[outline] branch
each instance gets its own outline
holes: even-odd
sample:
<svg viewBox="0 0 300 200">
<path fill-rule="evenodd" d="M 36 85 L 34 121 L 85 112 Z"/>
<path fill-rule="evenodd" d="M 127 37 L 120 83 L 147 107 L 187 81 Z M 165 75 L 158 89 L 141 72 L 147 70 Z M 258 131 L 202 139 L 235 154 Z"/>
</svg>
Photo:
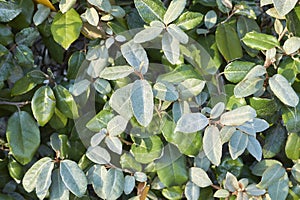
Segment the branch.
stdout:
<svg viewBox="0 0 300 200">
<path fill-rule="evenodd" d="M 0 105 L 12 105 L 13 106 L 22 107 L 26 105 L 31 103 L 31 101 L 19 102 L 12 102 L 4 101 L 0 101 Z"/>
</svg>

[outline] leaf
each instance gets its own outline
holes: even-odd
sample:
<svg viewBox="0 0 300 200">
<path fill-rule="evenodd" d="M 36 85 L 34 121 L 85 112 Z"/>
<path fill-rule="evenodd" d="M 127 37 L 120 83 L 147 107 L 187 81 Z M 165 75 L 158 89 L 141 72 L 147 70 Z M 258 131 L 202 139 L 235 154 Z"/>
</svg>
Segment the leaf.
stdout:
<svg viewBox="0 0 300 200">
<path fill-rule="evenodd" d="M 87 22 L 93 26 L 97 26 L 99 22 L 99 15 L 96 9 L 92 7 L 91 8 L 87 8 L 86 12 L 82 15 L 86 18 Z"/>
<path fill-rule="evenodd" d="M 300 38 L 298 37 L 291 37 L 285 41 L 283 47 L 284 50 L 288 55 L 293 53 L 297 51 L 300 47 Z"/>
<path fill-rule="evenodd" d="M 217 166 L 220 164 L 222 155 L 222 143 L 219 130 L 216 126 L 208 126 L 205 130 L 203 140 L 203 149 L 207 157 L 213 164 Z"/>
<path fill-rule="evenodd" d="M 130 194 L 133 190 L 135 186 L 135 180 L 134 176 L 126 175 L 124 181 L 124 192 L 126 195 Z"/>
<path fill-rule="evenodd" d="M 220 102 L 216 104 L 212 109 L 210 113 L 210 117 L 211 119 L 215 119 L 217 118 L 224 112 L 225 108 L 225 104 L 222 102 Z"/>
<path fill-rule="evenodd" d="M 111 168 L 107 173 L 106 182 L 104 183 L 105 187 L 105 191 L 104 189 L 106 196 L 110 199 L 118 199 L 121 195 L 123 193 L 124 185 L 124 177 L 123 172 L 119 169 Z"/>
<path fill-rule="evenodd" d="M 190 181 L 188 181 L 185 187 L 185 195 L 187 199 L 188 200 L 190 200 L 199 199 L 200 195 L 200 189 L 197 185 Z"/>
<path fill-rule="evenodd" d="M 33 164 L 30 169 L 26 172 L 23 178 L 23 180 L 22 184 L 25 190 L 30 193 L 31 192 L 35 189 L 39 175 L 42 169 L 49 164 L 52 160 L 52 159 L 48 157 L 44 157 Z"/>
<path fill-rule="evenodd" d="M 157 82 L 153 87 L 153 92 L 155 97 L 162 100 L 167 101 L 175 101 L 177 100 L 179 96 L 177 91 L 173 84 L 166 82 Z"/>
<path fill-rule="evenodd" d="M 226 24 L 221 24 L 217 27 L 216 32 L 216 41 L 218 48 L 223 56 L 227 61 L 233 60 L 239 58 L 243 56 L 241 44 L 237 34 L 234 28 L 230 25 L 225 23 Z"/>
<path fill-rule="evenodd" d="M 33 57 L 33 53 L 31 49 L 28 47 L 22 44 L 21 45 L 17 45 L 15 49 L 14 54 L 16 60 L 19 65 L 25 67 L 32 66 L 33 68 L 34 62 Z"/>
<path fill-rule="evenodd" d="M 59 169 L 55 169 L 52 173 L 52 182 L 50 190 L 50 199 L 53 200 L 58 200 L 65 199 L 69 198 L 69 191 L 63 182 L 61 177 L 60 174 Z"/>
<path fill-rule="evenodd" d="M 229 143 L 229 151 L 232 158 L 233 159 L 235 160 L 236 159 L 244 152 L 248 144 L 248 136 L 240 131 L 238 130 L 236 130 L 231 137 Z"/>
<path fill-rule="evenodd" d="M 234 192 L 238 190 L 239 188 L 239 181 L 238 183 L 237 179 L 232 173 L 228 172 L 227 171 L 226 176 L 225 187 L 225 189 L 229 190 L 230 192 Z"/>
<path fill-rule="evenodd" d="M 141 172 L 135 172 L 134 175 L 136 181 L 142 182 L 146 182 L 147 180 L 147 175 L 145 173 Z"/>
<path fill-rule="evenodd" d="M 158 176 L 160 180 L 164 185 L 168 187 L 176 185 L 180 185 L 184 183 L 188 180 L 188 174 L 185 165 L 185 159 L 175 146 L 171 144 L 170 144 L 166 146 L 165 146 L 162 157 L 161 157 L 156 161 L 155 162 L 155 168 L 157 171 Z"/>
<path fill-rule="evenodd" d="M 288 137 L 285 148 L 285 152 L 288 158 L 292 160 L 296 160 L 300 158 L 300 152 L 298 151 L 300 147 L 300 134 L 298 133 L 290 133 Z"/>
<path fill-rule="evenodd" d="M 269 84 L 270 88 L 275 95 L 280 101 L 287 105 L 292 107 L 296 107 L 299 102 L 299 98 L 298 96 L 288 82 L 283 76 L 279 74 L 275 74 L 274 76 L 269 79 Z"/>
<path fill-rule="evenodd" d="M 179 17 L 176 21 L 175 24 L 180 28 L 185 31 L 188 30 L 190 30 L 194 28 L 200 24 L 203 18 L 203 15 L 199 12 L 194 12 L 189 11 L 185 12 L 181 15 Z"/>
<path fill-rule="evenodd" d="M 96 134 L 92 136 L 90 143 L 92 147 L 94 147 L 100 144 L 106 136 L 106 131 L 107 130 L 103 129 L 98 133 L 96 133 Z"/>
<path fill-rule="evenodd" d="M 175 187 L 166 188 L 162 190 L 162 192 L 163 196 L 167 199 L 178 200 L 182 199 L 182 195 L 183 191 L 181 188 L 182 187 L 177 186 L 173 186 Z"/>
<path fill-rule="evenodd" d="M 112 136 L 108 136 L 105 138 L 105 142 L 108 148 L 112 151 L 120 155 L 122 154 L 122 143 L 118 137 Z"/>
<path fill-rule="evenodd" d="M 85 53 L 84 53 L 80 51 L 75 51 L 70 57 L 68 61 L 67 78 L 70 79 L 76 79 L 76 78 L 78 74 L 78 70 L 79 72 L 80 67 L 85 59 Z"/>
<path fill-rule="evenodd" d="M 93 147 L 89 147 L 86 153 L 86 156 L 93 162 L 101 165 L 104 164 L 108 164 L 110 162 L 111 158 L 111 157 L 107 150 L 99 146 L 95 146 Z"/>
<path fill-rule="evenodd" d="M 37 29 L 30 27 L 23 29 L 15 35 L 15 40 L 18 45 L 24 45 L 28 46 L 28 47 L 33 45 L 33 43 L 37 40 L 40 35 Z"/>
<path fill-rule="evenodd" d="M 218 190 L 214 193 L 214 197 L 217 198 L 225 198 L 229 197 L 230 193 L 226 190 L 224 189 L 220 189 Z"/>
<path fill-rule="evenodd" d="M 111 88 L 112 90 L 110 83 L 106 80 L 99 78 L 97 78 L 93 84 L 93 85 L 97 92 L 99 92 L 101 94 L 105 95 L 111 92 Z"/>
<path fill-rule="evenodd" d="M 234 127 L 229 126 L 225 126 L 221 129 L 220 134 L 220 136 L 222 144 L 223 144 L 229 141 L 231 137 L 236 130 L 236 128 Z"/>
<path fill-rule="evenodd" d="M 170 24 L 167 28 L 168 33 L 174 38 L 176 38 L 179 42 L 183 44 L 187 44 L 189 39 L 188 35 L 183 31 L 176 25 L 174 24 Z"/>
<path fill-rule="evenodd" d="M 178 18 L 184 9 L 186 4 L 186 0 L 172 0 L 164 16 L 164 18 L 163 20 L 166 25 L 172 22 Z"/>
<path fill-rule="evenodd" d="M 159 0 L 134 0 L 135 6 L 138 11 L 139 14 L 146 23 L 149 23 L 156 20 L 163 21 L 163 17 L 165 14 L 165 9 L 163 3 Z"/>
<path fill-rule="evenodd" d="M 85 175 L 83 172 L 75 162 L 70 160 L 64 160 L 60 162 L 60 173 L 62 180 L 67 188 L 75 195 L 78 197 L 82 197 L 85 193 L 87 188 L 87 180 Z"/>
<path fill-rule="evenodd" d="M 38 148 L 40 144 L 40 132 L 38 127 L 36 123 L 32 117 L 28 113 L 24 111 L 19 111 L 21 112 L 16 112 L 9 118 L 7 126 L 6 135 L 8 143 L 9 143 L 10 151 L 17 161 L 24 165 L 30 162 Z"/>
<path fill-rule="evenodd" d="M 288 195 L 289 191 L 289 179 L 287 175 L 287 173 L 285 173 L 285 175 L 276 182 L 269 186 L 268 188 L 268 192 L 271 199 L 277 200 L 286 199 Z"/>
<path fill-rule="evenodd" d="M 92 131 L 96 132 L 100 132 L 103 128 L 106 128 L 108 123 L 114 116 L 114 114 L 107 110 L 101 110 L 98 114 L 91 119 L 86 125 L 86 127 Z"/>
<path fill-rule="evenodd" d="M 272 0 L 275 8 L 280 15 L 283 16 L 287 14 L 294 8 L 298 1 L 296 0 L 285 1 L 283 0 Z"/>
<path fill-rule="evenodd" d="M 164 52 L 164 54 L 169 62 L 174 65 L 175 64 L 178 62 L 180 54 L 179 45 L 179 41 L 172 36 L 172 35 L 167 32 L 166 31 L 163 35 L 162 42 L 162 49 Z"/>
<path fill-rule="evenodd" d="M 47 18 L 49 15 L 51 11 L 50 12 L 50 8 L 48 8 L 48 7 L 41 4 L 37 4 L 37 10 L 34 15 L 33 18 L 34 25 L 38 26 L 39 25 L 43 23 Z"/>
<path fill-rule="evenodd" d="M 227 80 L 233 83 L 237 83 L 243 80 L 244 78 L 248 73 L 255 65 L 255 63 L 243 61 L 234 61 L 230 63 L 225 67 L 224 72 L 225 76 Z"/>
<path fill-rule="evenodd" d="M 130 100 L 132 108 L 133 114 L 141 126 L 147 127 L 150 123 L 153 117 L 154 102 L 153 101 L 153 94 L 151 86 L 146 80 L 136 80 L 133 84 L 131 92 Z"/>
<path fill-rule="evenodd" d="M 212 183 L 212 182 L 205 171 L 203 169 L 195 167 L 191 167 L 189 172 L 190 180 L 194 183 L 201 188 L 207 187 L 213 184 Z"/>
<path fill-rule="evenodd" d="M 133 138 L 134 142 L 134 143 L 131 148 L 131 151 L 133 155 L 136 160 L 137 161 L 143 164 L 146 164 L 151 162 L 160 157 L 161 157 L 163 149 L 163 144 L 160 138 L 159 137 L 154 135 L 148 138 Z"/>
<path fill-rule="evenodd" d="M 104 199 L 108 197 L 106 197 L 105 188 L 106 187 L 105 185 L 107 182 L 107 172 L 108 172 L 104 166 L 98 165 L 93 165 L 94 168 L 91 175 L 91 181 L 93 188 L 95 192 L 99 197 Z"/>
<path fill-rule="evenodd" d="M 285 172 L 285 169 L 279 164 L 274 164 L 266 169 L 262 175 L 262 179 L 261 180 L 257 185 L 257 187 L 262 189 L 266 189 L 271 185 L 279 181 L 280 178 L 284 176 Z"/>
<path fill-rule="evenodd" d="M 103 0 L 99 1 L 95 0 L 88 0 L 89 3 L 95 6 L 101 10 L 102 10 L 109 13 L 111 11 L 112 7 L 109 0 Z"/>
<path fill-rule="evenodd" d="M 68 49 L 71 44 L 78 38 L 81 30 L 82 24 L 82 22 L 80 16 L 73 8 L 63 14 L 61 13 L 57 13 L 54 18 L 53 22 L 51 26 L 51 32 L 55 41 L 59 44 L 65 49 Z"/>
<path fill-rule="evenodd" d="M 220 122 L 225 125 L 230 126 L 236 126 L 241 125 L 246 122 L 255 118 L 256 116 L 256 111 L 251 107 L 247 105 L 248 106 L 243 106 L 235 109 L 231 111 L 225 113 L 221 115 Z"/>
<path fill-rule="evenodd" d="M 247 185 L 246 190 L 247 194 L 253 196 L 260 196 L 265 194 L 266 192 L 266 190 L 257 188 L 255 184 L 252 184 L 248 186 Z"/>
<path fill-rule="evenodd" d="M 295 179 L 296 180 L 299 182 L 300 182 L 300 163 L 296 163 L 292 168 L 291 172 L 293 176 Z"/>
<path fill-rule="evenodd" d="M 265 142 L 263 148 L 263 154 L 264 158 L 270 158 L 274 157 L 277 153 L 279 153 L 282 148 L 283 148 L 287 137 L 286 134 L 285 129 L 280 125 L 275 125 L 277 126 L 273 126 L 268 130 L 266 131 L 266 135 Z"/>
<path fill-rule="evenodd" d="M 142 171 L 142 165 L 136 161 L 134 157 L 129 153 L 125 153 L 121 156 L 120 161 L 120 163 L 122 167 L 122 169 L 127 169 L 133 171 Z"/>
<path fill-rule="evenodd" d="M 160 35 L 163 30 L 164 27 L 156 26 L 151 26 L 137 33 L 134 37 L 134 42 L 137 43 L 143 43 L 149 41 L 150 41 L 156 38 Z"/>
<path fill-rule="evenodd" d="M 183 114 L 179 120 L 178 121 L 175 130 L 175 132 L 179 131 L 185 133 L 192 133 L 201 130 L 207 126 L 209 121 L 208 121 L 207 117 L 200 113 L 190 113 L 188 114 Z"/>
<path fill-rule="evenodd" d="M 213 10 L 211 10 L 207 12 L 205 16 L 204 23 L 205 21 L 205 26 L 209 29 L 210 29 L 215 26 L 215 25 L 217 21 L 217 15 L 215 11 Z"/>
<path fill-rule="evenodd" d="M 254 49 L 261 50 L 268 50 L 275 47 L 279 47 L 280 46 L 279 43 L 275 37 L 273 36 L 262 33 L 259 33 L 255 31 L 250 31 L 252 32 L 248 32 L 242 39 L 243 42 L 248 46 Z"/>
<path fill-rule="evenodd" d="M 117 116 L 116 116 L 109 121 L 107 125 L 107 129 L 110 136 L 117 136 L 121 134 L 121 133 L 125 131 L 128 121 L 121 116 L 119 115 Z"/>
<path fill-rule="evenodd" d="M 49 122 L 54 113 L 56 104 L 56 100 L 54 94 L 52 90 L 49 86 L 42 86 L 35 92 L 33 97 L 32 100 L 31 107 L 35 118 L 39 124 L 40 126 L 44 126 L 45 124 Z"/>
<path fill-rule="evenodd" d="M 54 162 L 47 162 L 47 164 L 43 165 L 43 166 L 40 171 L 39 175 L 37 179 L 36 186 L 36 192 L 37 196 L 39 199 L 43 199 L 45 198 L 47 194 L 49 189 L 52 182 L 51 178 L 53 167 L 54 169 Z"/>
<path fill-rule="evenodd" d="M 56 103 L 57 108 L 66 116 L 69 118 L 73 119 L 78 117 L 78 109 L 75 101 L 73 97 L 69 91 L 67 89 L 60 85 L 56 85 L 53 89 L 56 99 L 57 100 Z"/>
<path fill-rule="evenodd" d="M 236 85 L 234 89 L 234 94 L 236 98 L 241 98 L 249 96 L 253 94 L 254 94 L 262 89 L 264 84 L 264 78 L 260 78 L 259 77 L 255 78 L 245 79 Z"/>
<path fill-rule="evenodd" d="M 188 100 L 188 99 L 196 96 L 202 92 L 205 86 L 205 81 L 193 78 L 189 78 L 191 79 L 187 79 L 180 83 L 179 84 L 177 87 L 179 94 L 180 99 L 184 100 Z"/>
<path fill-rule="evenodd" d="M 282 165 L 281 162 L 280 162 L 276 160 L 268 159 L 263 159 L 263 160 L 257 163 L 252 169 L 253 170 L 251 170 L 254 175 L 258 176 L 262 176 L 262 175 L 266 169 L 272 166 L 272 165 L 277 164 Z"/>
<path fill-rule="evenodd" d="M 0 4 L 0 22 L 8 22 L 12 20 L 18 16 L 22 11 L 21 7 L 16 4 L 12 2 L 1 1 Z"/>
<path fill-rule="evenodd" d="M 248 137 L 248 142 L 247 149 L 252 156 L 258 161 L 260 161 L 262 157 L 262 150 L 261 146 L 259 142 L 255 137 L 251 136 Z"/>
<path fill-rule="evenodd" d="M 130 41 L 126 43 L 121 46 L 121 50 L 122 54 L 128 63 L 137 71 L 143 74 L 144 74 L 147 72 L 149 64 L 149 62 L 146 51 L 144 49 L 141 44 L 136 43 L 135 44 L 133 40 L 130 40 Z"/>
<path fill-rule="evenodd" d="M 133 84 L 129 84 L 125 86 L 116 90 L 112 95 L 109 101 L 109 105 L 119 114 L 123 117 L 128 120 L 133 116 L 132 109 L 130 101 L 131 96 L 131 92 Z"/>
<path fill-rule="evenodd" d="M 69 10 L 75 5 L 76 1 L 77 0 L 61 0 L 59 3 L 59 7 L 60 11 L 64 14 L 65 13 Z"/>
<path fill-rule="evenodd" d="M 106 67 L 100 74 L 100 78 L 106 79 L 109 80 L 115 80 L 126 77 L 135 71 L 134 70 L 132 67 L 128 66 L 124 66 Z"/>
</svg>

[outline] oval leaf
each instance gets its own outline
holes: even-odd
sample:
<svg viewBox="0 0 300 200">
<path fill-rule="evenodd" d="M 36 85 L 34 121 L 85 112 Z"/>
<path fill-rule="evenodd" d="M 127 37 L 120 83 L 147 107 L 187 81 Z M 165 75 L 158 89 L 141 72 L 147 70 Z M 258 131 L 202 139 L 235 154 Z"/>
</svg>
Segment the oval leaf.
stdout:
<svg viewBox="0 0 300 200">
<path fill-rule="evenodd" d="M 180 131 L 178 132 L 189 133 L 193 133 L 203 129 L 204 128 L 208 125 L 209 121 L 207 118 L 207 117 L 200 113 L 190 113 L 188 114 L 183 114 L 179 120 L 178 121 L 175 130 L 175 132 Z"/>
<path fill-rule="evenodd" d="M 216 126 L 208 126 L 205 130 L 204 136 L 203 139 L 203 149 L 207 157 L 213 164 L 218 166 L 220 164 L 222 155 L 222 143 L 219 130 Z"/>
</svg>

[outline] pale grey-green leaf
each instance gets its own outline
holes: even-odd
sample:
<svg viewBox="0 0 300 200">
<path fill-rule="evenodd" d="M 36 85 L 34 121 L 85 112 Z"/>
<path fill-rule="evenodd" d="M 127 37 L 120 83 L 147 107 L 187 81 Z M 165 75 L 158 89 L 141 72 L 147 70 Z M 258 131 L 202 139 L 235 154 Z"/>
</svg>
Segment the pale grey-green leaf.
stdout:
<svg viewBox="0 0 300 200">
<path fill-rule="evenodd" d="M 188 181 L 185 187 L 185 196 L 187 199 L 188 200 L 192 200 L 199 199 L 200 195 L 200 187 L 193 183 L 194 182 Z"/>
<path fill-rule="evenodd" d="M 60 174 L 59 169 L 55 169 L 52 174 L 52 182 L 50 190 L 50 200 L 60 200 L 65 199 L 67 200 L 69 197 L 69 191 L 63 182 L 61 177 Z"/>
<path fill-rule="evenodd" d="M 225 189 L 229 190 L 230 192 L 234 192 L 238 190 L 239 188 L 239 184 L 237 179 L 232 173 L 228 172 L 226 174 L 225 185 Z"/>
<path fill-rule="evenodd" d="M 137 33 L 134 38 L 134 42 L 137 43 L 142 43 L 153 40 L 154 39 L 160 35 L 163 30 L 163 27 L 151 26 L 152 27 L 147 27 L 147 28 Z"/>
<path fill-rule="evenodd" d="M 185 100 L 189 99 L 190 98 L 194 97 L 201 93 L 205 86 L 205 81 L 193 78 L 189 78 L 191 79 L 187 79 L 180 83 L 177 88 L 178 90 L 180 99 Z"/>
<path fill-rule="evenodd" d="M 108 67 L 104 68 L 102 72 L 100 74 L 100 78 L 106 79 L 109 80 L 115 80 L 126 77 L 132 73 L 134 72 L 134 68 L 131 67 L 131 66 L 123 65 L 125 66 L 120 66 Z"/>
<path fill-rule="evenodd" d="M 110 162 L 111 158 L 111 157 L 107 150 L 99 146 L 95 146 L 93 147 L 89 147 L 86 153 L 86 156 L 93 162 L 101 165 L 102 164 L 108 164 Z"/>
<path fill-rule="evenodd" d="M 220 102 L 216 104 L 212 109 L 210 113 L 210 117 L 211 119 L 215 119 L 217 118 L 224 112 L 225 108 L 225 104 L 222 102 Z"/>
<path fill-rule="evenodd" d="M 216 23 L 217 21 L 217 15 L 215 11 L 213 10 L 211 10 L 207 12 L 205 16 L 204 23 L 205 21 L 205 25 L 208 29 L 212 28 Z"/>
<path fill-rule="evenodd" d="M 105 138 L 105 142 L 108 148 L 112 151 L 120 155 L 122 154 L 122 143 L 118 137 L 112 136 L 108 136 Z"/>
<path fill-rule="evenodd" d="M 121 134 L 121 133 L 125 131 L 128 121 L 129 120 L 127 120 L 121 116 L 119 115 L 116 116 L 108 122 L 107 129 L 110 136 L 117 136 Z"/>
<path fill-rule="evenodd" d="M 51 11 L 50 12 L 50 8 L 48 8 L 48 7 L 41 4 L 37 4 L 37 9 L 38 9 L 35 13 L 33 17 L 33 21 L 36 26 L 37 26 L 41 24 L 46 20 L 49 15 Z"/>
<path fill-rule="evenodd" d="M 260 161 L 262 157 L 262 148 L 260 144 L 256 138 L 252 136 L 248 136 L 248 142 L 247 149 L 252 156 L 258 161 Z"/>
<path fill-rule="evenodd" d="M 126 195 L 130 194 L 133 190 L 135 186 L 135 178 L 133 176 L 127 175 L 126 174 L 124 181 L 124 192 Z"/>
<path fill-rule="evenodd" d="M 233 159 L 235 160 L 236 159 L 244 152 L 248 144 L 248 135 L 245 134 L 238 130 L 236 131 L 235 131 L 230 139 L 229 144 L 229 151 L 232 158 Z"/>
<path fill-rule="evenodd" d="M 164 20 L 163 20 L 166 25 L 172 22 L 178 18 L 184 9 L 186 4 L 186 0 L 172 0 L 164 16 Z"/>
<path fill-rule="evenodd" d="M 180 131 L 178 132 L 189 133 L 193 133 L 203 129 L 204 128 L 208 125 L 209 121 L 207 118 L 207 117 L 200 113 L 186 113 L 188 114 L 183 114 L 178 121 L 175 130 L 175 132 Z"/>
<path fill-rule="evenodd" d="M 288 55 L 293 53 L 297 51 L 300 47 L 300 37 L 291 37 L 285 41 L 283 47 L 284 50 L 287 55 L 288 53 Z"/>
<path fill-rule="evenodd" d="M 220 164 L 222 155 L 222 143 L 219 130 L 216 126 L 208 126 L 205 130 L 203 140 L 203 149 L 207 157 L 213 164 L 217 166 Z"/>
<path fill-rule="evenodd" d="M 89 87 L 91 83 L 89 80 L 84 79 L 80 81 L 75 83 L 73 87 L 72 93 L 74 96 L 78 96 L 88 90 Z"/>
<path fill-rule="evenodd" d="M 236 130 L 236 128 L 231 126 L 225 126 L 221 129 L 220 134 L 220 136 L 222 143 L 223 144 L 229 141 L 231 137 Z"/>
<path fill-rule="evenodd" d="M 255 184 L 250 184 L 252 185 L 247 186 L 245 190 L 246 190 L 247 194 L 253 196 L 260 196 L 265 194 L 266 192 L 266 190 L 265 189 L 261 189 L 257 188 Z"/>
<path fill-rule="evenodd" d="M 170 83 L 166 82 L 157 82 L 153 87 L 153 92 L 155 97 L 162 100 L 167 101 L 176 101 L 178 99 L 179 95 L 175 87 L 175 86 Z"/>
<path fill-rule="evenodd" d="M 217 198 L 225 198 L 229 197 L 230 193 L 226 190 L 224 189 L 220 189 L 218 190 L 214 193 L 214 197 Z"/>
<path fill-rule="evenodd" d="M 268 187 L 268 191 L 269 195 L 272 200 L 278 200 L 287 199 L 287 198 L 289 191 L 289 179 L 287 173 L 285 173 L 285 175 L 280 179 L 279 180 Z"/>
<path fill-rule="evenodd" d="M 202 188 L 209 186 L 213 183 L 212 182 L 205 171 L 203 169 L 195 167 L 191 167 L 189 172 L 190 178 L 190 180 L 198 186 Z"/>
<path fill-rule="evenodd" d="M 220 122 L 225 125 L 230 126 L 237 126 L 241 125 L 246 122 L 255 118 L 256 116 L 256 111 L 251 107 L 247 105 L 248 106 L 243 106 L 233 110 L 225 113 L 221 115 Z"/>
<path fill-rule="evenodd" d="M 269 167 L 263 172 L 261 181 L 257 184 L 257 187 L 262 189 L 266 189 L 271 185 L 279 181 L 279 179 L 285 175 L 285 169 L 280 165 L 282 164 L 273 164 L 273 165 Z"/>
<path fill-rule="evenodd" d="M 176 38 L 180 43 L 184 44 L 188 43 L 189 38 L 187 34 L 183 31 L 176 25 L 174 24 L 172 24 L 167 27 L 168 34 L 169 33 L 174 37 L 172 38 Z"/>
<path fill-rule="evenodd" d="M 175 64 L 178 62 L 180 54 L 180 50 L 179 48 L 180 46 L 179 41 L 167 32 L 166 31 L 163 35 L 162 42 L 162 48 L 164 52 L 164 54 L 169 62 L 174 65 Z"/>
<path fill-rule="evenodd" d="M 299 0 L 272 0 L 275 8 L 280 15 L 283 16 L 287 14 L 294 8 L 298 1 Z"/>
<path fill-rule="evenodd" d="M 59 3 L 59 8 L 62 13 L 65 13 L 69 10 L 75 5 L 76 1 L 77 0 L 61 0 Z"/>
<path fill-rule="evenodd" d="M 97 26 L 99 22 L 99 15 L 97 11 L 94 7 L 90 7 L 92 8 L 87 8 L 86 12 L 85 13 L 85 17 L 89 24 L 91 24 L 93 26 Z"/>
<path fill-rule="evenodd" d="M 43 166 L 37 179 L 36 188 L 36 194 L 39 199 L 43 199 L 45 198 L 47 194 L 49 189 L 52 182 L 51 178 L 53 167 L 54 169 L 54 162 L 48 162 L 47 164 Z"/>
<path fill-rule="evenodd" d="M 108 200 L 109 199 L 114 200 L 118 198 L 122 195 L 124 188 L 124 177 L 123 173 L 120 169 L 112 168 L 108 171 L 107 176 L 107 177 L 105 185 L 105 192 Z"/>
<path fill-rule="evenodd" d="M 92 147 L 99 145 L 101 142 L 106 136 L 106 131 L 107 130 L 103 129 L 98 133 L 97 133 L 94 135 L 92 137 L 90 142 Z"/>
</svg>

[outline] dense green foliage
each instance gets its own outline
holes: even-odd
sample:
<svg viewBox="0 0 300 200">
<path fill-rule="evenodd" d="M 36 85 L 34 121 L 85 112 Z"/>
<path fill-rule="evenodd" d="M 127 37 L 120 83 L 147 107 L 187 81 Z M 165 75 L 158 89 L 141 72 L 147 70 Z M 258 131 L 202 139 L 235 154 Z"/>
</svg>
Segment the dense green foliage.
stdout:
<svg viewBox="0 0 300 200">
<path fill-rule="evenodd" d="M 224 199 L 270 199 L 275 200 L 300 199 L 300 53 L 300 6 L 297 0 L 263 0 L 259 1 L 217 0 L 77 0 L 37 0 L 38 4 L 28 0 L 0 0 L 0 199 L 49 199 L 53 200 L 82 199 L 186 199 L 190 200 L 219 198 Z"/>
</svg>

